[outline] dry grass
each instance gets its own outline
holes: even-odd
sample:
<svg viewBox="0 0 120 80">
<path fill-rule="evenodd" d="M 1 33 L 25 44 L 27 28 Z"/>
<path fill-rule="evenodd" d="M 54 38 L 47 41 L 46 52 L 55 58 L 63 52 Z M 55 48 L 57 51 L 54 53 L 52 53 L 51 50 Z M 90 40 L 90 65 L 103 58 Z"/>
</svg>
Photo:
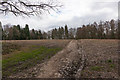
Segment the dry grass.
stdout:
<svg viewBox="0 0 120 80">
<path fill-rule="evenodd" d="M 60 47 L 65 47 L 70 40 L 6 40 L 8 41 L 3 40 L 2 42 L 8 42 L 16 44 L 23 46 L 36 45 L 42 45 L 47 46 L 50 47 L 48 46 L 53 47 L 57 46 Z"/>
<path fill-rule="evenodd" d="M 25 69 L 27 69 L 40 63 L 43 62 L 51 57 L 66 46 L 69 42 L 71 40 L 21 40 L 23 41 L 19 40 L 12 40 L 10 41 L 3 41 L 3 47 L 4 47 L 3 51 L 4 53 L 2 62 L 3 76 L 4 77 L 11 76 L 9 75 L 14 74 Z M 16 47 L 19 46 L 19 49 Z"/>
<path fill-rule="evenodd" d="M 81 39 L 80 41 L 80 45 L 77 46 L 81 47 L 82 53 L 83 54 L 85 54 L 85 59 L 86 57 L 85 64 L 85 65 L 82 71 L 81 78 L 118 78 L 118 60 L 119 56 L 118 55 L 118 51 L 117 53 L 119 46 L 118 48 L 118 44 L 119 40 L 102 39 Z M 4 42 L 8 43 L 15 44 L 20 46 L 20 50 L 16 50 L 7 55 L 3 55 L 3 59 L 7 59 L 10 58 L 15 55 L 20 53 L 21 51 L 25 53 L 29 53 L 33 50 L 38 50 L 37 53 L 39 50 L 40 46 L 44 47 L 44 51 L 46 50 L 59 48 L 60 50 L 66 47 L 66 45 L 71 41 L 69 40 L 21 40 L 23 41 L 18 40 L 15 40 L 11 41 L 3 41 L 4 44 Z M 66 55 L 64 55 L 60 54 L 64 57 L 60 57 L 59 55 L 55 55 L 59 57 L 56 59 L 62 58 L 66 59 L 68 56 L 68 54 L 67 55 L 65 51 L 64 53 L 62 53 Z M 67 50 L 74 49 L 73 46 L 73 45 Z M 55 53 L 57 53 L 58 49 Z M 71 55 L 72 56 L 73 56 L 72 52 Z M 50 59 L 55 58 L 53 57 Z M 73 54 L 76 55 L 76 53 Z M 73 59 L 71 58 L 70 58 L 71 60 Z M 51 63 L 50 66 L 52 66 Z M 52 60 L 55 61 L 54 59 Z M 69 53 L 71 52 L 67 52 Z"/>
</svg>

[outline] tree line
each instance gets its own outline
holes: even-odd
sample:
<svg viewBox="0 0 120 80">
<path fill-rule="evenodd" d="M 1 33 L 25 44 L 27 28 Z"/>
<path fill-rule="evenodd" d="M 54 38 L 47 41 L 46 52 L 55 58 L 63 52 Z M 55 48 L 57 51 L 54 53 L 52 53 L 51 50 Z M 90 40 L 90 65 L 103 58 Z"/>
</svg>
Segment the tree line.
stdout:
<svg viewBox="0 0 120 80">
<path fill-rule="evenodd" d="M 2 24 L 0 21 L 0 28 L 2 32 L 2 40 L 22 40 L 39 39 L 117 39 L 119 38 L 119 34 L 120 32 L 118 28 L 119 24 L 120 26 L 120 21 L 118 20 L 116 21 L 112 19 L 111 21 L 104 21 L 106 22 L 100 21 L 99 23 L 95 22 L 92 24 L 82 25 L 81 27 L 75 28 L 68 28 L 68 26 L 66 25 L 63 27 L 55 28 L 47 32 L 39 30 L 33 30 L 35 29 L 30 30 L 28 24 L 26 24 L 24 28 L 20 28 L 22 27 L 19 25 L 11 25 L 9 24 L 2 26 Z"/>
</svg>

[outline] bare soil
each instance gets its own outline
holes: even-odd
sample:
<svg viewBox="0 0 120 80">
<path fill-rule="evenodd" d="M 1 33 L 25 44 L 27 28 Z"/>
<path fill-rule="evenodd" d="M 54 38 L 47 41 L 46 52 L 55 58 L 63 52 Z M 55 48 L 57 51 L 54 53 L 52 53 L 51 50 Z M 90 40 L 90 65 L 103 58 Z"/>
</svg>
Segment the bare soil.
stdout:
<svg viewBox="0 0 120 80">
<path fill-rule="evenodd" d="M 74 40 L 69 43 L 69 44 L 66 48 L 57 54 L 48 61 L 47 64 L 42 67 L 41 66 L 41 70 L 37 78 L 67 78 L 65 77 L 70 78 L 117 78 L 119 77 L 118 72 L 119 68 L 118 70 L 118 41 L 116 40 L 77 40 L 79 41 Z"/>
<path fill-rule="evenodd" d="M 119 60 L 118 51 L 119 47 L 118 46 L 118 40 L 106 40 L 102 39 L 104 40 L 82 40 L 82 50 L 84 51 L 86 59 L 85 64 L 85 66 L 83 70 L 82 71 L 81 77 L 84 78 L 117 78 L 119 77 L 118 72 L 119 68 L 118 67 L 118 58 Z"/>
<path fill-rule="evenodd" d="M 20 72 L 17 74 L 12 75 L 9 77 L 15 78 L 13 77 L 26 78 L 117 78 L 119 77 L 118 72 L 118 40 L 92 40 L 92 39 L 87 40 L 83 39 L 84 40 L 73 40 L 61 51 L 56 54 L 48 60 L 46 60 L 42 63 L 41 64 L 37 64 L 36 66 L 22 72 Z M 60 43 L 63 44 L 64 46 L 64 43 Z"/>
</svg>

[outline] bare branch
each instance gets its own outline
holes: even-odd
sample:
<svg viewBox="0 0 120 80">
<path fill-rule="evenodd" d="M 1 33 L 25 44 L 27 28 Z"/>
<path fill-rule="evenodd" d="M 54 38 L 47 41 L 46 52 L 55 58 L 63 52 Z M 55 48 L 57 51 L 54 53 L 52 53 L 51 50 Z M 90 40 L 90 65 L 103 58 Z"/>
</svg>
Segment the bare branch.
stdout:
<svg viewBox="0 0 120 80">
<path fill-rule="evenodd" d="M 21 15 L 28 15 L 26 16 L 35 15 L 39 15 L 43 13 L 45 11 L 49 13 L 50 13 L 50 10 L 58 11 L 58 8 L 63 6 L 61 5 L 57 5 L 57 2 L 56 4 L 52 4 L 52 2 L 44 3 L 40 3 L 36 4 L 31 2 L 27 3 L 29 2 L 25 2 L 21 0 L 8 0 L 4 1 L 6 0 L 1 0 L 0 3 L 0 12 L 6 14 L 11 12 L 12 13 L 16 16 Z"/>
</svg>

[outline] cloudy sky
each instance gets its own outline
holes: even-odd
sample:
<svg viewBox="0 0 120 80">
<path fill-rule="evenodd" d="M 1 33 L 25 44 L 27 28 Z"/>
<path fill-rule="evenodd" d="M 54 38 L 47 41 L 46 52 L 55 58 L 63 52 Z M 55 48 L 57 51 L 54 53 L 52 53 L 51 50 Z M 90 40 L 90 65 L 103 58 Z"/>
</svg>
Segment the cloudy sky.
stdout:
<svg viewBox="0 0 120 80">
<path fill-rule="evenodd" d="M 100 20 L 104 21 L 113 19 L 117 19 L 118 17 L 118 1 L 120 0 L 99 0 L 101 1 L 95 0 L 58 0 L 60 3 L 64 5 L 64 6 L 59 9 L 61 11 L 56 13 L 57 12 L 52 11 L 51 14 L 44 13 L 46 14 L 39 16 L 23 17 L 19 16 L 17 17 L 15 16 L 10 14 L 6 15 L 0 14 L 0 21 L 1 21 L 3 25 L 9 23 L 13 25 L 13 24 L 15 25 L 20 24 L 23 28 L 25 24 L 29 24 L 30 29 L 34 28 L 35 30 L 40 29 L 46 31 L 51 30 L 51 29 L 56 27 L 63 26 L 66 24 L 67 24 L 69 28 L 73 27 L 77 28 L 75 27 L 80 27 L 81 25 L 86 24 L 93 23 L 94 21 L 99 22 Z"/>
</svg>

